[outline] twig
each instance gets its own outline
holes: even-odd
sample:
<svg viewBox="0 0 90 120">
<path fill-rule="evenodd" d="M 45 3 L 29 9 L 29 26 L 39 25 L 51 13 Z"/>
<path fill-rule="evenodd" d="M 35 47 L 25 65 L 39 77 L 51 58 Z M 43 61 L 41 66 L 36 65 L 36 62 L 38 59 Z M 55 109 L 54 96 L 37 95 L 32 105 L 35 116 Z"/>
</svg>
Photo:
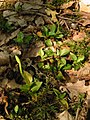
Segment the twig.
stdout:
<svg viewBox="0 0 90 120">
<path fill-rule="evenodd" d="M 80 108 L 77 108 L 75 120 L 79 120 L 78 119 Z"/>
<path fill-rule="evenodd" d="M 75 19 L 68 18 L 66 17 L 58 16 L 60 19 L 67 20 L 77 23 L 82 25 L 80 22 L 75 20 Z"/>
</svg>

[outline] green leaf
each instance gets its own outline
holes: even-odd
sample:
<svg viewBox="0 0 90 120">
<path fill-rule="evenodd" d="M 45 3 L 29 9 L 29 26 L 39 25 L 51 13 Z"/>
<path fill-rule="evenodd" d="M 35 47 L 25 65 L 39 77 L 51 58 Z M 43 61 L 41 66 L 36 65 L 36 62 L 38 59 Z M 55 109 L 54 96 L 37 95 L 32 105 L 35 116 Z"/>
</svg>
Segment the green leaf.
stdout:
<svg viewBox="0 0 90 120">
<path fill-rule="evenodd" d="M 61 37 L 62 39 L 64 35 L 62 34 L 58 34 L 60 35 L 56 35 L 56 38 L 60 39 Z"/>
<path fill-rule="evenodd" d="M 64 66 L 63 70 L 70 70 L 72 66 L 73 65 L 67 64 L 65 65 L 67 66 Z"/>
<path fill-rule="evenodd" d="M 80 55 L 77 60 L 77 63 L 81 62 L 85 59 L 84 55 Z"/>
<path fill-rule="evenodd" d="M 28 35 L 28 36 L 25 37 L 24 40 L 26 44 L 29 44 L 33 37 L 33 36 Z"/>
<path fill-rule="evenodd" d="M 64 56 L 70 53 L 70 50 L 68 49 L 63 49 L 61 50 L 60 51 L 60 56 Z"/>
<path fill-rule="evenodd" d="M 64 99 L 66 95 L 65 91 L 64 93 L 61 93 L 59 97 L 61 98 L 59 99 Z"/>
<path fill-rule="evenodd" d="M 19 43 L 23 43 L 24 35 L 22 32 L 19 32 L 16 39 L 14 40 Z"/>
<path fill-rule="evenodd" d="M 59 50 L 57 48 L 56 53 L 58 57 L 60 54 Z"/>
<path fill-rule="evenodd" d="M 79 64 L 75 64 L 74 67 L 75 70 L 79 70 L 81 65 Z"/>
<path fill-rule="evenodd" d="M 50 64 L 48 62 L 44 67 L 44 69 L 50 70 Z"/>
<path fill-rule="evenodd" d="M 67 101 L 64 99 L 60 100 L 60 102 L 68 109 L 69 106 Z"/>
<path fill-rule="evenodd" d="M 49 56 L 53 56 L 54 54 L 54 52 L 50 49 L 46 50 L 45 51 L 46 55 Z"/>
<path fill-rule="evenodd" d="M 38 67 L 41 68 L 43 68 L 44 64 L 45 63 L 41 62 L 39 64 L 38 62 Z"/>
<path fill-rule="evenodd" d="M 55 33 L 56 31 L 56 25 L 54 24 L 53 23 L 50 27 L 50 31 L 51 33 Z"/>
<path fill-rule="evenodd" d="M 58 67 L 60 69 L 64 66 L 66 65 L 66 59 L 65 58 L 61 58 L 60 63 Z"/>
<path fill-rule="evenodd" d="M 48 36 L 49 35 L 49 31 L 47 27 L 45 26 L 43 26 L 43 31 L 45 36 Z"/>
<path fill-rule="evenodd" d="M 19 66 L 20 74 L 21 72 L 22 77 L 24 77 L 23 74 L 21 64 L 21 62 L 18 56 L 16 55 L 15 54 L 15 58 Z"/>
<path fill-rule="evenodd" d="M 53 90 L 56 95 L 59 99 L 64 99 L 64 98 L 66 95 L 66 93 L 60 93 L 60 91 L 54 88 L 53 89 Z"/>
<path fill-rule="evenodd" d="M 30 89 L 30 85 L 26 84 L 21 86 L 20 87 L 21 91 L 26 92 L 27 93 Z"/>
<path fill-rule="evenodd" d="M 59 71 L 57 77 L 56 75 L 57 80 L 60 80 L 65 79 L 61 71 Z"/>
<path fill-rule="evenodd" d="M 49 36 L 55 36 L 56 34 L 57 33 L 51 32 L 49 32 Z"/>
<path fill-rule="evenodd" d="M 73 53 L 70 52 L 70 56 L 72 60 L 76 61 L 77 60 L 77 56 Z"/>
<path fill-rule="evenodd" d="M 26 71 L 23 71 L 24 81 L 25 79 L 26 84 L 31 84 L 31 83 L 33 79 L 31 74 Z"/>
<path fill-rule="evenodd" d="M 51 39 L 49 39 L 45 41 L 45 43 L 48 47 L 52 46 L 52 42 Z"/>
<path fill-rule="evenodd" d="M 42 82 L 36 82 L 36 85 L 31 88 L 31 91 L 35 93 L 36 92 L 39 90 L 42 84 Z"/>
<path fill-rule="evenodd" d="M 42 59 L 44 55 L 44 51 L 41 49 L 43 48 L 41 48 L 38 53 L 38 54 Z"/>
<path fill-rule="evenodd" d="M 15 113 L 17 113 L 19 109 L 19 106 L 17 104 L 14 108 Z"/>
<path fill-rule="evenodd" d="M 56 96 L 59 97 L 60 93 L 60 91 L 54 88 L 53 89 L 53 90 Z"/>
</svg>

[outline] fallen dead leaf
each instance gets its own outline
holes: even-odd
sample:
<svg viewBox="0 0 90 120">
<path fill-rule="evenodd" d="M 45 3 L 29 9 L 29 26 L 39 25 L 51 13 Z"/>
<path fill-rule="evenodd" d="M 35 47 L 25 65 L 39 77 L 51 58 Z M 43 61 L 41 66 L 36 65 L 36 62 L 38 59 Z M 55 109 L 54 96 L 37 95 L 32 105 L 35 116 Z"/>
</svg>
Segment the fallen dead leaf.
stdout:
<svg viewBox="0 0 90 120">
<path fill-rule="evenodd" d="M 35 19 L 35 22 L 37 26 L 44 25 L 44 21 L 42 17 L 39 17 Z"/>
<path fill-rule="evenodd" d="M 69 111 L 65 111 L 61 113 L 60 113 L 58 117 L 58 120 L 74 120 L 72 116 L 67 112 Z"/>
<path fill-rule="evenodd" d="M 62 9 L 66 9 L 72 6 L 75 2 L 76 1 L 71 1 L 67 3 L 65 3 L 59 7 Z"/>
<path fill-rule="evenodd" d="M 5 41 L 4 41 L 7 37 L 8 36 L 4 33 L 0 31 L 0 45 L 1 47 L 4 43 L 5 45 Z"/>
<path fill-rule="evenodd" d="M 90 63 L 85 63 L 84 67 L 81 68 L 77 73 L 77 77 L 81 79 L 81 80 L 84 79 L 82 80 L 86 80 L 90 79 Z"/>
<path fill-rule="evenodd" d="M 9 56 L 8 52 L 4 51 L 2 52 L 1 50 L 0 55 L 0 66 L 7 65 L 9 64 Z"/>
<path fill-rule="evenodd" d="M 16 15 L 16 12 L 8 10 L 4 11 L 3 12 L 3 17 L 7 17 L 12 15 Z"/>
<path fill-rule="evenodd" d="M 80 81 L 79 80 L 75 83 L 67 83 L 66 87 L 70 92 L 70 97 L 73 98 L 73 96 L 77 96 L 81 93 L 87 93 L 87 97 L 90 98 L 90 84 L 89 86 L 85 86 L 85 81 L 84 80 Z"/>
<path fill-rule="evenodd" d="M 81 11 L 85 12 L 90 13 L 90 1 L 88 0 L 82 0 L 79 2 L 80 10 Z"/>
<path fill-rule="evenodd" d="M 28 49 L 27 54 L 25 54 L 27 53 L 23 54 L 24 59 L 25 57 L 28 58 L 26 57 L 30 58 L 37 57 L 38 56 L 38 52 L 41 51 L 39 50 L 45 46 L 42 41 L 39 41 L 37 42 L 33 45 L 31 45 L 29 51 Z"/>
<path fill-rule="evenodd" d="M 7 110 L 8 104 L 7 99 L 8 97 L 4 95 L 4 94 L 3 90 L 2 93 L 0 90 L 0 104 L 1 104 L 5 103 L 5 107 L 4 108 L 7 115 L 9 115 L 8 111 Z"/>
<path fill-rule="evenodd" d="M 56 15 L 58 14 L 55 9 L 54 11 L 48 8 L 47 10 L 46 8 L 45 12 L 48 13 L 46 14 L 50 16 L 51 15 L 52 16 L 51 20 L 54 22 L 57 22 L 58 21 L 56 17 Z"/>
<path fill-rule="evenodd" d="M 84 26 L 90 25 L 90 19 L 85 19 L 83 23 L 81 24 Z"/>
<path fill-rule="evenodd" d="M 76 31 L 73 36 L 73 40 L 76 41 L 81 41 L 85 39 L 86 37 L 86 33 L 83 31 L 78 32 Z"/>
<path fill-rule="evenodd" d="M 28 1 L 27 2 L 25 1 L 26 2 L 22 1 L 20 2 L 23 2 L 22 8 L 24 10 L 36 9 L 40 9 L 41 8 L 40 4 L 42 4 L 42 1 L 40 0 L 32 0 Z"/>
<path fill-rule="evenodd" d="M 4 40 L 4 44 L 8 43 L 8 42 L 17 36 L 17 35 L 20 31 L 20 29 L 17 29 L 17 30 L 11 33 L 11 35 Z"/>
</svg>

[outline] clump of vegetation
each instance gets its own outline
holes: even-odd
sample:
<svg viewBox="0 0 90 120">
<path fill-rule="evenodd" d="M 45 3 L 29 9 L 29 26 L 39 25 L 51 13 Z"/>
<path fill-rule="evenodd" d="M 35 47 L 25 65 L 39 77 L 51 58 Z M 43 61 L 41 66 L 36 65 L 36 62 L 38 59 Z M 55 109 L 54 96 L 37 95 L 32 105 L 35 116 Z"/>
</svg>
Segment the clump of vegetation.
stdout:
<svg viewBox="0 0 90 120">
<path fill-rule="evenodd" d="M 10 113 L 10 119 L 21 119 L 28 120 L 26 119 L 35 120 L 33 119 L 40 120 L 50 119 L 55 120 L 56 118 L 56 113 L 57 113 L 64 110 L 69 108 L 68 102 L 68 94 L 59 90 L 59 85 L 57 88 L 57 85 L 59 81 L 53 80 L 52 80 L 51 76 L 45 77 L 47 76 L 43 76 L 43 78 L 42 78 L 37 75 L 38 76 L 33 76 L 28 72 L 24 70 L 22 70 L 22 67 L 21 62 L 18 56 L 15 56 L 17 62 L 19 66 L 20 73 L 23 78 L 25 82 L 24 85 L 21 85 L 20 90 L 20 95 L 17 95 L 17 97 L 14 97 L 17 99 L 16 102 L 13 95 L 13 92 L 9 92 L 9 96 L 12 96 L 12 100 L 10 104 L 13 105 L 7 109 L 9 110 L 13 109 L 12 110 Z"/>
<path fill-rule="evenodd" d="M 67 88 L 64 90 L 60 89 L 60 87 L 66 84 L 68 75 L 67 70 L 79 70 L 80 68 L 83 64 L 88 58 L 89 57 L 90 47 L 88 46 L 88 42 L 85 41 L 77 42 L 74 41 L 68 42 L 63 41 L 67 38 L 69 31 L 65 30 L 60 24 L 61 23 L 60 21 L 56 23 L 50 24 L 47 25 L 48 21 L 45 24 L 45 26 L 41 26 L 41 29 L 38 25 L 36 20 L 39 15 L 40 19 L 44 16 L 42 12 L 41 11 L 42 4 L 36 4 L 41 6 L 40 7 L 40 12 L 38 9 L 39 14 L 35 14 L 35 17 L 34 17 L 32 22 L 28 21 L 26 26 L 22 27 L 18 25 L 14 26 L 12 22 L 10 25 L 7 20 L 1 16 L 1 19 L 0 30 L 11 33 L 11 32 L 19 27 L 21 27 L 20 31 L 21 30 L 13 40 L 16 46 L 15 48 L 14 48 L 12 44 L 10 50 L 7 50 L 11 53 L 10 60 L 11 64 L 9 65 L 10 67 L 11 72 L 8 74 L 12 73 L 11 78 L 6 74 L 5 78 L 8 78 L 9 80 L 14 78 L 15 82 L 18 75 L 18 83 L 15 89 L 10 88 L 10 90 L 6 85 L 2 93 L 0 93 L 1 101 L 0 107 L 1 111 L 0 114 L 11 120 L 54 120 L 58 119 L 56 113 L 60 113 L 66 110 L 73 116 L 75 117 L 76 115 L 77 110 L 82 107 L 85 99 L 85 94 L 79 94 L 79 96 L 73 96 L 76 97 L 75 99 L 70 96 Z M 13 6 L 11 4 L 12 10 L 16 11 L 21 16 L 19 19 L 23 19 L 24 9 L 22 13 L 22 7 L 23 9 L 26 5 L 27 8 L 27 4 L 23 7 L 24 3 L 18 2 Z M 71 0 L 53 0 L 50 5 L 44 4 L 44 6 L 48 6 L 53 8 L 57 8 L 58 11 L 59 6 L 70 1 Z M 36 33 L 30 33 L 29 35 L 29 31 L 28 30 L 28 35 L 24 33 L 22 29 L 26 27 L 30 24 L 29 23 L 35 25 L 35 23 L 38 27 L 37 29 L 31 31 Z M 15 56 L 16 63 L 15 60 L 13 63 L 13 54 L 16 54 L 17 54 L 17 47 L 18 45 L 21 51 L 22 49 L 22 54 L 20 55 L 21 59 L 16 55 Z M 29 55 L 34 53 L 32 48 L 32 44 L 36 49 L 37 55 L 33 57 Z M 42 47 L 35 43 L 40 40 L 43 43 Z M 24 56 L 26 51 L 30 51 L 29 52 L 26 59 Z M 31 17 L 34 13 L 34 9 L 33 9 L 33 13 L 31 9 Z M 58 20 L 58 14 L 55 13 L 55 18 L 56 16 Z M 63 10 L 59 11 L 63 16 Z M 73 16 L 73 18 L 77 17 L 77 15 L 75 16 L 71 15 L 71 19 Z M 25 18 L 28 14 L 26 12 L 24 16 Z M 33 4 L 30 3 L 31 7 L 29 8 L 32 8 Z M 51 17 L 53 17 L 52 15 L 54 11 L 52 11 Z M 5 5 L 10 8 L 10 5 Z M 66 22 L 66 24 L 68 25 L 69 23 L 70 22 Z M 47 3 L 49 2 L 51 1 L 47 1 Z M 34 40 L 33 44 L 32 40 Z M 15 49 L 16 49 L 15 53 L 14 50 Z M 7 69 L 7 65 L 6 68 L 4 69 Z M 34 6 L 37 7 L 36 5 Z M 36 31 L 39 30 L 38 32 Z M 18 86 L 19 83 L 19 88 Z"/>
<path fill-rule="evenodd" d="M 32 41 L 33 35 L 27 35 L 25 36 L 23 32 L 20 31 L 17 35 L 17 37 L 13 40 L 20 45 L 25 44 L 27 45 Z"/>
<path fill-rule="evenodd" d="M 0 15 L 0 30 L 1 30 L 5 32 L 10 32 L 14 30 L 15 29 L 14 26 L 13 26 L 10 24 L 8 22 L 5 18 L 2 17 L 2 15 Z"/>
<path fill-rule="evenodd" d="M 38 37 L 43 38 L 45 46 L 44 48 L 41 48 L 38 54 L 41 58 L 37 63 L 37 68 L 34 68 L 39 70 L 38 73 L 37 71 L 35 76 L 34 76 L 30 73 L 29 72 L 22 69 L 21 61 L 20 60 L 18 56 L 15 56 L 17 62 L 19 66 L 20 73 L 23 79 L 24 79 L 24 83 L 20 88 L 20 96 L 24 96 L 26 99 L 21 101 L 19 95 L 18 98 L 18 102 L 16 102 L 16 107 L 14 102 L 13 104 L 14 104 L 13 110 L 11 113 L 11 118 L 14 119 L 24 119 L 30 118 L 32 120 L 36 119 L 39 120 L 52 119 L 52 120 L 56 119 L 56 113 L 61 112 L 67 109 L 68 110 L 72 110 L 73 108 L 73 113 L 70 114 L 75 115 L 77 108 L 82 106 L 83 102 L 84 96 L 80 95 L 80 99 L 77 103 L 72 106 L 70 105 L 72 104 L 70 98 L 69 100 L 69 95 L 66 91 L 62 92 L 59 88 L 61 83 L 61 80 L 65 80 L 64 71 L 67 70 L 74 68 L 76 70 L 78 70 L 81 66 L 87 57 L 88 59 L 88 54 L 89 50 L 88 43 L 84 41 L 80 42 L 70 42 L 66 43 L 62 42 L 63 34 L 60 30 L 61 29 L 56 28 L 56 25 L 54 24 L 49 26 L 52 26 L 50 27 L 43 27 L 42 31 Z M 20 38 L 23 45 L 23 40 L 24 36 L 22 32 L 21 31 L 21 36 Z M 19 39 L 18 37 L 15 39 Z M 41 73 L 40 71 L 42 71 L 42 75 Z"/>
</svg>

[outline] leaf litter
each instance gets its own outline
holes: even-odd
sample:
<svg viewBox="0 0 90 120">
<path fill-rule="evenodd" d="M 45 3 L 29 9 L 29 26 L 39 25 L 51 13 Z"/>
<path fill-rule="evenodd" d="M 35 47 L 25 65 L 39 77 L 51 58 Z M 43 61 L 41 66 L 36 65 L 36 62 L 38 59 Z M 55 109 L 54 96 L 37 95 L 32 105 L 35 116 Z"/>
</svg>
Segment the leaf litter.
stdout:
<svg viewBox="0 0 90 120">
<path fill-rule="evenodd" d="M 22 1 L 24 0 L 16 1 L 9 0 L 11 1 L 0 1 L 0 16 L 2 19 L 2 23 L 0 26 L 0 83 L 0 115 L 1 119 L 17 119 L 21 119 L 42 120 L 49 119 L 56 120 L 54 119 L 63 120 L 82 120 L 80 119 L 86 120 L 89 103 L 90 95 L 90 73 L 89 56 L 90 50 L 89 35 L 90 29 L 89 31 L 90 26 L 89 13 L 89 6 L 82 0 L 81 2 L 75 1 L 69 1 L 68 3 L 64 3 L 59 1 L 55 3 L 55 1 L 43 1 L 39 0 L 31 1 Z M 18 55 L 18 59 L 15 60 L 15 56 Z"/>
</svg>

